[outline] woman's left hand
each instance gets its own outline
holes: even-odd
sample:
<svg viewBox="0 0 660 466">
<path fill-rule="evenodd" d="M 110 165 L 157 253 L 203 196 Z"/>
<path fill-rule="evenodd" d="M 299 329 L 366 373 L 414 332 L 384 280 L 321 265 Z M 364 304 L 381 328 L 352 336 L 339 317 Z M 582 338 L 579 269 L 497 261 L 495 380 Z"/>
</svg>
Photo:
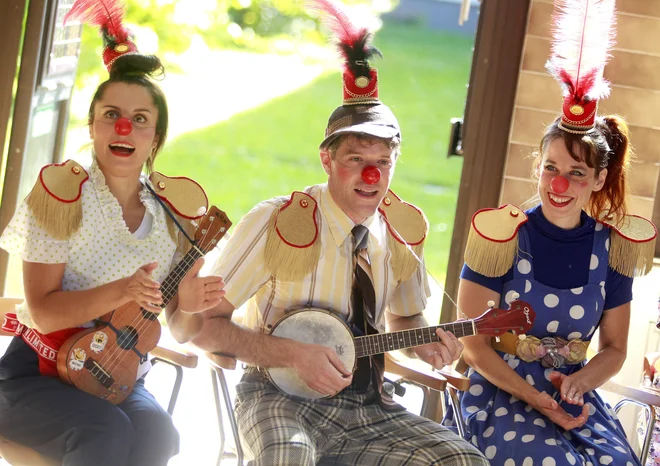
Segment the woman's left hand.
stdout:
<svg viewBox="0 0 660 466">
<path fill-rule="evenodd" d="M 557 371 L 551 371 L 548 378 L 559 392 L 562 400 L 568 403 L 583 406 L 584 404 L 584 400 L 583 396 L 586 390 L 586 388 L 574 374 L 569 376 Z"/>
<path fill-rule="evenodd" d="M 218 305 L 225 294 L 224 288 L 225 284 L 222 278 L 218 276 L 199 277 L 198 274 L 204 263 L 204 258 L 199 258 L 183 278 L 179 284 L 179 288 L 178 307 L 181 312 L 190 313 L 198 313 L 212 308 Z"/>
</svg>

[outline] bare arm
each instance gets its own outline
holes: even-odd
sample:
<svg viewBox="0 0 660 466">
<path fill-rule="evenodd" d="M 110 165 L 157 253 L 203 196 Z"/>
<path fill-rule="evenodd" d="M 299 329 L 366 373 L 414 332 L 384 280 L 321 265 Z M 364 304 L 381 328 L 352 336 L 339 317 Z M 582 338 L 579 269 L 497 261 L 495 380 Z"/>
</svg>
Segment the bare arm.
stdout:
<svg viewBox="0 0 660 466">
<path fill-rule="evenodd" d="M 627 352 L 627 344 L 630 316 L 630 302 L 604 312 L 599 325 L 599 347 L 598 352 L 583 368 L 568 376 L 557 374 L 553 378 L 560 387 L 561 398 L 572 404 L 583 405 L 583 394 L 597 388 L 619 372 L 626 358 Z"/>
<path fill-rule="evenodd" d="M 520 399 L 530 402 L 538 395 L 538 391 L 517 374 L 492 348 L 490 336 L 475 335 L 462 338 L 464 345 L 464 358 L 467 364 L 472 367 L 495 385 Z M 470 318 L 478 317 L 489 301 L 499 302 L 500 298 L 499 294 L 474 282 L 460 279 L 457 306 Z"/>
<path fill-rule="evenodd" d="M 23 261 L 23 278 L 26 299 L 32 320 L 37 330 L 43 333 L 49 333 L 67 328 L 75 327 L 105 314 L 133 300 L 127 290 L 132 277 L 128 277 L 111 282 L 95 288 L 81 291 L 62 291 L 61 286 L 65 268 L 65 264 L 46 264 Z M 155 281 L 156 288 L 148 292 L 152 302 L 158 302 L 160 294 L 158 290 L 158 285 Z"/>
<path fill-rule="evenodd" d="M 218 306 L 208 311 L 196 314 L 183 313 L 177 310 L 168 313 L 168 323 L 174 336 L 179 342 L 188 341 L 204 351 L 229 355 L 249 364 L 265 368 L 274 367 L 287 367 L 295 369 L 309 387 L 325 395 L 333 395 L 351 383 L 351 372 L 344 367 L 334 351 L 325 346 L 305 344 L 293 340 L 276 337 L 240 326 L 230 320 L 235 308 L 230 302 L 223 298 Z"/>
<path fill-rule="evenodd" d="M 566 413 L 548 393 L 540 392 L 521 377 L 499 356 L 491 346 L 491 337 L 478 335 L 461 338 L 465 347 L 464 352 L 465 361 L 491 383 L 520 399 L 526 402 L 554 422 L 567 430 L 583 425 L 587 421 L 588 411 L 586 407 L 581 415 L 575 418 Z M 500 302 L 500 294 L 478 284 L 461 278 L 459 287 L 458 300 L 458 307 L 470 318 L 476 318 L 481 314 L 488 301 Z"/>
<path fill-rule="evenodd" d="M 438 369 L 450 364 L 459 358 L 463 350 L 463 344 L 450 332 L 446 332 L 441 329 L 437 329 L 436 333 L 440 341 L 436 343 L 429 344 L 416 347 L 402 351 L 405 355 L 412 358 L 417 357 L 423 360 Z M 411 316 L 399 316 L 389 312 L 385 312 L 386 319 L 389 332 L 430 326 L 422 312 Z"/>
</svg>

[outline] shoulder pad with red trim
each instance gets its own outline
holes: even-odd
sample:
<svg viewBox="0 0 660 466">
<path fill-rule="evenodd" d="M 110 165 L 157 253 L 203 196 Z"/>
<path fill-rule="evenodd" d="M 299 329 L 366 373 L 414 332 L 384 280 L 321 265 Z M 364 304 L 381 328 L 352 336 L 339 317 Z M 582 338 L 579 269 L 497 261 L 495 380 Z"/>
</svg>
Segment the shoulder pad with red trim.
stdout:
<svg viewBox="0 0 660 466">
<path fill-rule="evenodd" d="M 627 215 L 618 221 L 612 216 L 603 216 L 598 221 L 610 228 L 610 241 L 608 253 L 609 265 L 618 272 L 628 277 L 643 276 L 650 272 L 653 266 L 653 260 L 655 253 L 655 244 L 657 236 L 657 229 L 652 222 L 640 216 L 634 215 Z"/>
<path fill-rule="evenodd" d="M 634 243 L 642 243 L 651 241 L 657 237 L 657 228 L 651 221 L 641 216 L 628 214 L 630 215 L 625 215 L 623 221 L 616 223 L 613 217 L 603 217 L 597 221 L 611 228 L 615 232 L 623 238 Z"/>
<path fill-rule="evenodd" d="M 82 186 L 89 178 L 87 171 L 78 163 L 73 160 L 68 160 L 58 164 L 52 164 L 44 166 L 40 172 L 38 182 L 52 198 L 64 203 L 72 203 L 76 201 L 80 198 L 82 191 Z"/>
<path fill-rule="evenodd" d="M 518 232 L 521 226 L 528 221 L 527 215 L 516 206 L 507 204 L 495 209 L 489 208 L 479 210 L 473 215 L 469 231 L 464 254 L 465 261 L 469 268 L 487 277 L 499 277 L 504 275 L 513 265 L 518 249 Z"/>
<path fill-rule="evenodd" d="M 153 172 L 149 178 L 158 196 L 164 201 L 179 215 L 187 219 L 198 219 L 204 216 L 208 209 L 208 199 L 204 190 L 196 181 L 186 177 L 168 177 L 159 172 Z"/>
<path fill-rule="evenodd" d="M 428 222 L 422 210 L 415 206 L 402 200 L 393 191 L 389 190 L 377 210 L 384 216 L 387 222 L 389 232 L 398 242 L 412 246 L 416 246 L 423 243 L 428 233 Z"/>
<path fill-rule="evenodd" d="M 316 216 L 318 207 L 317 202 L 312 196 L 306 193 L 295 191 L 291 195 L 288 201 L 280 207 L 274 220 L 274 229 L 280 239 L 288 245 L 295 248 L 307 248 L 313 245 L 318 238 L 319 232 Z"/>
<path fill-rule="evenodd" d="M 527 215 L 515 205 L 506 204 L 496 208 L 487 208 L 479 210 L 474 214 L 471 222 L 471 226 L 475 233 L 486 240 L 498 243 L 508 242 L 516 238 L 519 228 L 528 221 Z"/>
</svg>

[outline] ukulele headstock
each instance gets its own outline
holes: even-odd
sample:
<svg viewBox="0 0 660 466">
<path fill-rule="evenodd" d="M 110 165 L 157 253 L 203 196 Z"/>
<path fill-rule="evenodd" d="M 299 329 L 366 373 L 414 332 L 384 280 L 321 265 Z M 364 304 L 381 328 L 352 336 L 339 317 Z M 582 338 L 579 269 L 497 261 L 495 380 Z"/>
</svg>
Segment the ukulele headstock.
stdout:
<svg viewBox="0 0 660 466">
<path fill-rule="evenodd" d="M 499 336 L 508 331 L 518 335 L 526 333 L 532 328 L 535 317 L 535 312 L 528 302 L 517 300 L 510 303 L 509 309 L 505 310 L 493 307 L 489 309 L 473 321 L 479 334 L 494 336 Z"/>
<path fill-rule="evenodd" d="M 232 224 L 227 215 L 213 204 L 205 215 L 199 220 L 197 229 L 194 238 L 198 248 L 206 253 L 215 247 L 226 233 Z"/>
</svg>

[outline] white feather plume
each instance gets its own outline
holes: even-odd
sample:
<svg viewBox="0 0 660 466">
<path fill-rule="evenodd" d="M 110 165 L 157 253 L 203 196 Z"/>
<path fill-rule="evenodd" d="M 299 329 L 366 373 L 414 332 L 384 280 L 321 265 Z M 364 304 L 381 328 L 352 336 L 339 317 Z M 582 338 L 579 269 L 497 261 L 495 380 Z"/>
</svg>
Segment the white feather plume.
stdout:
<svg viewBox="0 0 660 466">
<path fill-rule="evenodd" d="M 610 52 L 615 42 L 615 0 L 555 0 L 555 11 L 553 17 L 553 27 L 552 52 L 549 64 L 555 77 L 571 87 L 575 95 L 597 99 L 604 97 L 609 93 L 609 83 L 603 79 L 603 70 L 610 57 Z"/>
</svg>

